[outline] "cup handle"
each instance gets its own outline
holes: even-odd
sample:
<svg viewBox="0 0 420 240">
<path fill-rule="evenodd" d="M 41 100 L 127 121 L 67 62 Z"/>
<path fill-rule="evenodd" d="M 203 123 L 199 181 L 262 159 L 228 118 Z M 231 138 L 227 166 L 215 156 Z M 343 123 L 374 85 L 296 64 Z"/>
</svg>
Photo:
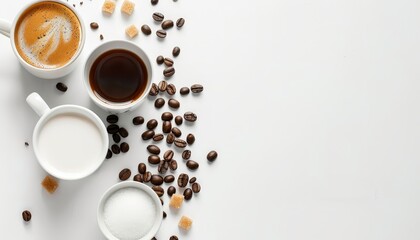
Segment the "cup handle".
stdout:
<svg viewBox="0 0 420 240">
<path fill-rule="evenodd" d="M 38 93 L 34 92 L 33 91 L 26 99 L 26 101 L 31 107 L 40 117 L 50 110 L 49 106 L 46 103 Z"/>
<path fill-rule="evenodd" d="M 11 27 L 11 23 L 5 20 L 1 19 L 0 20 L 0 33 L 6 36 L 6 37 L 10 37 Z"/>
</svg>

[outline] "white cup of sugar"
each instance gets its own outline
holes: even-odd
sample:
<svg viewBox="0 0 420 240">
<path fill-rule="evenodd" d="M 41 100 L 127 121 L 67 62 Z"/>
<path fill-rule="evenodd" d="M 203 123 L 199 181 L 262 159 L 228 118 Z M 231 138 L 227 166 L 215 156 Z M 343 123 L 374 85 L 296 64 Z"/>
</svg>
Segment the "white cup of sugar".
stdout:
<svg viewBox="0 0 420 240">
<path fill-rule="evenodd" d="M 127 181 L 116 184 L 107 190 L 100 200 L 97 212 L 97 219 L 99 227 L 104 236 L 109 240 L 149 240 L 153 238 L 159 230 L 163 217 L 163 210 L 160 200 L 155 192 L 148 186 L 139 182 L 131 181 Z"/>
<path fill-rule="evenodd" d="M 36 157 L 43 169 L 53 176 L 65 180 L 74 180 L 83 178 L 91 174 L 99 168 L 106 156 L 108 149 L 109 141 L 107 131 L 104 124 L 98 116 L 89 109 L 75 105 L 63 105 L 50 109 L 43 99 L 36 93 L 32 93 L 27 97 L 26 101 L 40 117 L 34 129 L 33 136 L 33 146 Z"/>
</svg>

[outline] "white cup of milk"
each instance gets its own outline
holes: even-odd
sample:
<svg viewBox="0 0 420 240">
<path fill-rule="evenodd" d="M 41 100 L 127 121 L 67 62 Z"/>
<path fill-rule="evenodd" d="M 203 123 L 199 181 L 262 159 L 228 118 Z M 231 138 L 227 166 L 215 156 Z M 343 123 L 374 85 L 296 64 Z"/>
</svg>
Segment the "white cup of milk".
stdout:
<svg viewBox="0 0 420 240">
<path fill-rule="evenodd" d="M 97 170 L 104 160 L 107 153 L 109 141 L 107 132 L 105 126 L 99 117 L 95 113 L 88 109 L 77 105 L 63 105 L 50 109 L 38 93 L 31 93 L 25 100 L 40 117 L 34 129 L 33 136 L 33 147 L 36 158 L 43 169 L 53 176 L 65 180 L 74 180 L 83 178 L 91 174 Z"/>
</svg>

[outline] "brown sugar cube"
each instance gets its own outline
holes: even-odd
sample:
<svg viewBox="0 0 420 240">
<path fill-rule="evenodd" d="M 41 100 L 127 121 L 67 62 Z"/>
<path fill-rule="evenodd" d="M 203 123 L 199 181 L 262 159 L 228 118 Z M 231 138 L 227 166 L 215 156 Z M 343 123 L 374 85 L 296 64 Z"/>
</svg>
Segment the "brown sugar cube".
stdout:
<svg viewBox="0 0 420 240">
<path fill-rule="evenodd" d="M 126 28 L 126 33 L 130 38 L 134 38 L 138 33 L 138 30 L 136 26 L 134 25 L 130 25 L 130 26 Z"/>
<path fill-rule="evenodd" d="M 179 209 L 181 206 L 184 200 L 184 196 L 181 194 L 173 194 L 171 198 L 170 203 L 169 202 L 170 207 L 177 209 Z"/>
<path fill-rule="evenodd" d="M 191 227 L 193 222 L 191 221 L 193 220 L 185 216 L 182 216 L 178 224 L 179 227 L 184 230 L 188 231 Z"/>
<path fill-rule="evenodd" d="M 122 5 L 121 11 L 126 14 L 129 15 L 131 15 L 133 12 L 135 7 L 135 3 L 128 0 L 125 0 Z"/>
<path fill-rule="evenodd" d="M 111 14 L 113 13 L 115 9 L 116 3 L 114 0 L 105 0 L 105 1 L 102 7 L 102 11 L 107 13 Z"/>
<path fill-rule="evenodd" d="M 43 179 L 42 184 L 42 186 L 51 194 L 53 194 L 56 190 L 58 187 L 58 182 L 52 177 L 48 175 Z"/>
</svg>

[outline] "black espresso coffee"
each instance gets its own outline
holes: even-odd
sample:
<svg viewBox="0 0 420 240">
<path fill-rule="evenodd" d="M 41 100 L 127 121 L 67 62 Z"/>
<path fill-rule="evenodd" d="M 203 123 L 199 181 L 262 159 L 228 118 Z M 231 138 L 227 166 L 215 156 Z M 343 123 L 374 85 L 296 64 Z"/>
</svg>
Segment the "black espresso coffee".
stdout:
<svg viewBox="0 0 420 240">
<path fill-rule="evenodd" d="M 122 49 L 115 49 L 104 53 L 97 58 L 90 69 L 89 76 L 89 81 L 93 92 L 101 98 L 109 102 L 120 103 L 130 102 L 134 101 L 142 96 L 146 88 L 148 80 L 148 74 L 145 63 L 143 62 L 141 58 L 134 53 L 130 51 Z"/>
</svg>

